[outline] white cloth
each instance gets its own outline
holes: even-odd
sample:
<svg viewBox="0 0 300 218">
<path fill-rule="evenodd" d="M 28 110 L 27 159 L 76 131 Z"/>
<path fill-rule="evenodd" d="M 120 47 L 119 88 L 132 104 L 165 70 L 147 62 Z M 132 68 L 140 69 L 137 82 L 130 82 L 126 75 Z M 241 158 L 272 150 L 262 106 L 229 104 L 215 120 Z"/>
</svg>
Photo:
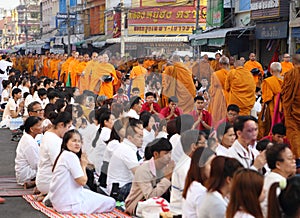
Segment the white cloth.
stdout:
<svg viewBox="0 0 300 218">
<path fill-rule="evenodd" d="M 99 129 L 99 124 L 98 126 L 93 123 L 92 124 L 88 124 L 86 128 L 84 129 L 79 129 L 80 134 L 81 133 L 83 140 L 82 151 L 86 153 L 88 157 L 91 155 L 92 151 L 92 142 L 96 135 L 97 130 Z"/>
<path fill-rule="evenodd" d="M 114 151 L 117 150 L 121 143 L 117 140 L 113 140 L 109 142 L 106 147 L 104 154 L 103 161 L 109 162 L 112 156 Z"/>
<path fill-rule="evenodd" d="M 135 110 L 131 109 L 130 109 L 126 115 L 128 117 L 132 118 L 139 119 L 140 117 Z"/>
<path fill-rule="evenodd" d="M 75 214 L 82 213 L 86 214 L 107 212 L 113 210 L 115 206 L 115 201 L 113 198 L 102 195 L 83 188 L 84 187 L 80 185 L 74 180 L 85 175 L 80 164 L 80 160 L 75 153 L 68 151 L 64 151 L 59 158 L 55 167 L 50 185 L 49 196 L 50 200 L 53 205 L 54 209 L 59 212 L 66 213 L 71 213 Z"/>
<path fill-rule="evenodd" d="M 216 151 L 215 151 L 217 156 L 229 156 L 229 153 L 228 148 L 227 148 L 224 146 L 220 144 L 219 143 L 216 149 Z"/>
<path fill-rule="evenodd" d="M 268 200 L 269 190 L 273 183 L 280 182 L 281 180 L 285 180 L 285 178 L 281 175 L 277 173 L 271 172 L 265 176 L 263 190 L 265 190 L 265 199 L 261 202 L 261 206 L 264 217 L 267 217 L 268 204 Z M 278 195 L 280 194 L 280 190 L 277 194 Z"/>
<path fill-rule="evenodd" d="M 185 218 L 197 218 L 197 208 L 200 207 L 203 202 L 203 198 L 205 197 L 207 189 L 200 183 L 195 181 L 193 181 L 190 186 L 187 192 L 186 199 L 183 198 L 182 207 L 182 217 Z"/>
<path fill-rule="evenodd" d="M 98 175 L 100 175 L 103 162 L 103 158 L 106 147 L 106 143 L 105 143 L 110 137 L 111 131 L 112 130 L 106 127 L 103 127 L 100 134 L 98 141 L 96 143 L 96 147 L 94 148 L 92 147 L 91 153 L 88 157 L 89 161 L 95 166 L 95 170 Z"/>
<path fill-rule="evenodd" d="M 136 153 L 137 153 L 137 147 L 131 142 L 127 139 L 125 138 L 124 140 L 118 148 L 114 151 L 109 163 L 107 177 L 107 188 L 109 193 L 111 192 L 112 184 L 115 183 L 119 183 L 119 187 L 125 186 L 124 185 L 132 182 L 133 178 L 133 174 L 131 170 L 132 169 L 138 166 L 139 166 L 139 164 Z"/>
<path fill-rule="evenodd" d="M 139 151 L 139 153 L 142 158 L 144 157 L 145 149 L 148 143 L 152 142 L 155 138 L 155 133 L 153 129 L 150 130 L 152 131 L 149 131 L 144 128 L 143 131 L 143 142 L 142 147 L 138 149 Z"/>
<path fill-rule="evenodd" d="M 170 139 L 170 143 L 172 144 L 172 148 L 171 159 L 177 164 L 178 162 L 185 154 L 182 147 L 181 140 L 181 136 L 178 134 L 174 134 Z"/>
<path fill-rule="evenodd" d="M 37 173 L 39 157 L 39 146 L 35 139 L 30 135 L 25 132 L 24 133 L 19 142 L 16 150 L 15 167 L 16 177 L 17 183 L 23 185 L 25 181 L 26 182 L 27 182 L 35 178 Z"/>
<path fill-rule="evenodd" d="M 250 214 L 249 214 L 245 212 L 240 211 L 236 212 L 236 214 L 234 216 L 234 218 L 256 218 Z"/>
<path fill-rule="evenodd" d="M 232 146 L 228 149 L 228 156 L 236 159 L 242 164 L 244 168 L 250 168 L 257 171 L 257 169 L 253 166 L 252 166 L 257 155 L 257 153 L 253 151 L 251 147 L 248 147 L 248 152 L 238 141 L 236 139 Z"/>
<path fill-rule="evenodd" d="M 44 194 L 48 193 L 49 189 L 50 182 L 52 177 L 52 169 L 55 161 L 61 149 L 62 140 L 59 136 L 52 132 L 47 131 L 44 135 L 42 139 L 42 141 L 40 147 L 38 170 L 36 178 L 36 184 L 39 191 Z"/>
<path fill-rule="evenodd" d="M 172 183 L 170 202 L 171 207 L 171 211 L 175 213 L 176 214 L 181 214 L 182 208 L 182 198 L 183 200 L 182 194 L 184 187 L 185 181 L 191 162 L 191 158 L 185 154 L 181 157 L 181 158 L 176 165 L 174 170 L 172 174 L 172 179 L 171 183 Z"/>
<path fill-rule="evenodd" d="M 14 102 L 16 101 L 12 98 L 9 98 L 8 102 L 5 107 L 3 114 L 3 120 L 6 119 L 12 118 L 11 117 L 11 110 L 13 111 L 17 111 L 18 106 L 18 102 Z"/>
<path fill-rule="evenodd" d="M 156 137 L 156 139 L 161 138 L 166 138 L 167 140 L 168 136 L 168 133 L 163 131 L 162 131 L 158 132 L 158 133 Z"/>
<path fill-rule="evenodd" d="M 198 206 L 197 207 L 197 217 L 206 218 L 214 218 L 225 217 L 227 207 L 228 203 L 228 200 L 224 198 L 223 197 L 218 191 L 213 191 L 215 192 L 207 192 L 205 196 L 202 200 L 201 204 Z"/>
<path fill-rule="evenodd" d="M 5 98 L 9 99 L 9 95 L 10 95 L 8 90 L 6 89 L 4 89 L 1 94 L 1 103 L 0 104 L 7 103 L 8 101 L 9 100 L 4 100 L 4 98 Z"/>
</svg>

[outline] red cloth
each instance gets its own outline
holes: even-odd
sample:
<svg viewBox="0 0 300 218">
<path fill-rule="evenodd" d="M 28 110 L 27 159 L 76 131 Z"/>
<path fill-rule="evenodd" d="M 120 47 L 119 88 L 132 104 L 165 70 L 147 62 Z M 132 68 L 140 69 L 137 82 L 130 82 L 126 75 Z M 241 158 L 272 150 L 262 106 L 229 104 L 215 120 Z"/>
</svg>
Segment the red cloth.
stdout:
<svg viewBox="0 0 300 218">
<path fill-rule="evenodd" d="M 141 112 L 145 111 L 149 111 L 150 113 L 150 104 L 147 103 L 149 102 L 145 102 L 142 106 Z M 161 111 L 161 109 L 159 105 L 157 104 L 159 103 L 153 102 L 153 107 L 156 112 L 160 113 Z M 152 114 L 154 114 L 153 111 Z"/>
<path fill-rule="evenodd" d="M 160 112 L 161 118 L 165 118 L 169 116 L 171 111 L 170 107 L 168 106 L 162 109 L 161 110 Z M 183 112 L 180 108 L 179 108 L 177 106 L 175 109 L 175 113 L 178 117 L 179 116 L 184 113 Z M 174 114 L 170 119 L 171 120 L 173 120 L 175 118 Z"/>
<path fill-rule="evenodd" d="M 212 118 L 211 114 L 207 111 L 206 110 L 202 110 L 202 120 L 207 124 L 210 126 L 211 126 L 212 122 Z M 198 119 L 198 112 L 195 110 L 193 110 L 190 114 L 193 116 L 195 123 Z M 198 130 L 206 130 L 206 128 L 202 125 L 201 121 L 197 127 Z"/>
</svg>

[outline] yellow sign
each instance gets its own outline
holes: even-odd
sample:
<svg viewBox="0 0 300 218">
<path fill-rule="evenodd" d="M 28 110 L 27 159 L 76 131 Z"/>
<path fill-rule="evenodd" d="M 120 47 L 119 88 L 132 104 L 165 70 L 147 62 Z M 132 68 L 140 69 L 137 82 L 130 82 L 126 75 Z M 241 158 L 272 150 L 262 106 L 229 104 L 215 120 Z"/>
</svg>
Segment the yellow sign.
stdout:
<svg viewBox="0 0 300 218">
<path fill-rule="evenodd" d="M 164 6 L 188 6 L 195 5 L 196 7 L 196 1 L 178 0 L 132 0 L 131 6 L 134 7 L 141 7 L 139 6 L 146 7 Z M 200 0 L 200 5 L 205 6 L 207 6 L 207 0 Z"/>
</svg>

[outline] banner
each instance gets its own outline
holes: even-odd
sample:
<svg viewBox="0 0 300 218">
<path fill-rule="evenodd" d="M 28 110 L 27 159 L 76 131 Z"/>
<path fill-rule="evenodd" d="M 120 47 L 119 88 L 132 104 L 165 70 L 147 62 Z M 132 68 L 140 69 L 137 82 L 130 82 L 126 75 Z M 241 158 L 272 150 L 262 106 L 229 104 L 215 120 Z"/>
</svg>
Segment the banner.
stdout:
<svg viewBox="0 0 300 218">
<path fill-rule="evenodd" d="M 220 27 L 223 23 L 224 11 L 223 4 L 223 0 L 208 0 L 207 3 L 207 11 L 206 24 L 207 28 L 216 27 Z"/>
</svg>

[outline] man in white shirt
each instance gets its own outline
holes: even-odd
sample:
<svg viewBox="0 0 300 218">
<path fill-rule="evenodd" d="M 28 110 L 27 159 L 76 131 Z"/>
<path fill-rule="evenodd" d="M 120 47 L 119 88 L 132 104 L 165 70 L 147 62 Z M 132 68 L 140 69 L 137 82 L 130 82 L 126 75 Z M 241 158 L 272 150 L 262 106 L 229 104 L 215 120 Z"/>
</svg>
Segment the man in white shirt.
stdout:
<svg viewBox="0 0 300 218">
<path fill-rule="evenodd" d="M 125 200 L 130 191 L 131 185 L 135 171 L 139 164 L 140 158 L 138 154 L 138 148 L 141 148 L 143 140 L 143 129 L 142 122 L 134 119 L 129 121 L 130 123 L 126 130 L 126 134 L 125 138 L 119 147 L 114 151 L 109 163 L 107 177 L 107 184 L 108 192 L 111 193 L 111 196 L 121 201 Z"/>
<path fill-rule="evenodd" d="M 265 165 L 266 161 L 265 152 L 258 154 L 249 145 L 253 139 L 257 137 L 258 131 L 257 121 L 254 117 L 250 116 L 239 116 L 234 124 L 234 128 L 237 138 L 233 144 L 228 150 L 228 156 L 236 159 L 246 168 L 251 168 L 255 170 L 259 170 Z"/>
<path fill-rule="evenodd" d="M 194 151 L 199 147 L 200 147 L 199 142 L 201 139 L 202 135 L 200 135 L 198 130 L 186 130 L 181 136 L 181 143 L 184 153 L 176 165 L 172 175 L 172 179 L 171 183 L 172 183 L 170 203 L 171 208 L 171 212 L 172 212 L 178 215 L 182 213 L 182 198 L 183 200 L 182 194 L 184 187 L 185 181 L 188 171 L 190 167 L 191 159 L 191 157 Z"/>
<path fill-rule="evenodd" d="M 142 102 L 140 97 L 136 96 L 135 96 L 130 99 L 130 109 L 128 113 L 127 112 L 127 117 L 136 118 L 134 119 L 138 119 L 140 118 L 140 114 L 139 116 L 142 106 Z"/>
<path fill-rule="evenodd" d="M 276 182 L 280 182 L 281 180 L 285 180 L 290 176 L 294 175 L 296 172 L 296 163 L 292 152 L 288 146 L 289 145 L 283 144 L 276 144 L 267 149 L 266 154 L 267 161 L 268 165 L 271 170 L 271 172 L 265 176 L 263 189 L 266 191 L 265 195 L 268 196 L 271 185 Z M 267 214 L 268 204 L 268 199 L 267 197 L 261 203 L 261 207 L 265 218 Z"/>
<path fill-rule="evenodd" d="M 6 55 L 2 55 L 2 59 L 0 61 L 0 68 L 2 72 L 0 72 L 0 93 L 2 93 L 2 89 L 3 89 L 2 85 L 2 81 L 8 79 L 8 69 L 13 66 L 13 63 L 6 60 Z"/>
</svg>

